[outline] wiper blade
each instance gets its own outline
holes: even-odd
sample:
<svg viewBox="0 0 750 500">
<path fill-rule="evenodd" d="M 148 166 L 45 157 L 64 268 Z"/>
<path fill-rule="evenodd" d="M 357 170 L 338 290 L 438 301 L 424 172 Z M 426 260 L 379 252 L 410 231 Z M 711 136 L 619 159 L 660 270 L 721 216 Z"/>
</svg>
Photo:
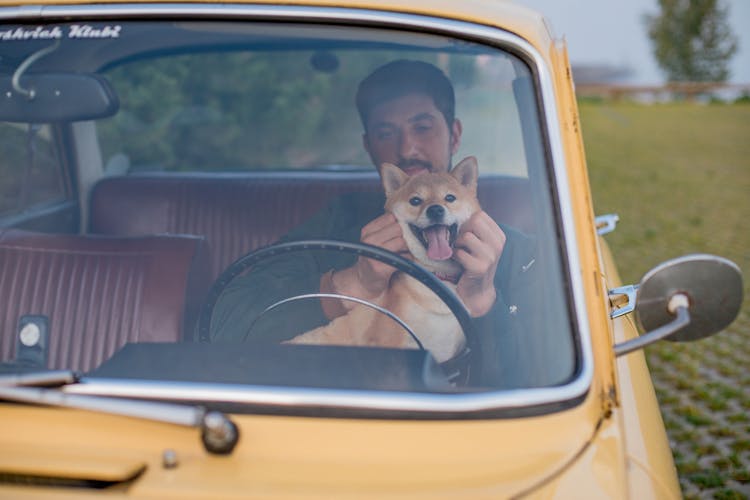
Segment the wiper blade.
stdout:
<svg viewBox="0 0 750 500">
<path fill-rule="evenodd" d="M 215 454 L 230 454 L 239 440 L 239 430 L 233 422 L 220 412 L 208 411 L 204 407 L 86 395 L 69 394 L 49 387 L 59 387 L 78 382 L 79 377 L 76 372 L 62 370 L 6 375 L 0 375 L 0 399 L 9 401 L 57 407 L 73 408 L 163 422 L 201 429 L 201 437 L 206 450 Z"/>
<path fill-rule="evenodd" d="M 79 373 L 68 370 L 50 370 L 48 371 L 0 375 L 0 387 L 58 387 L 79 382 L 80 377 Z"/>
</svg>

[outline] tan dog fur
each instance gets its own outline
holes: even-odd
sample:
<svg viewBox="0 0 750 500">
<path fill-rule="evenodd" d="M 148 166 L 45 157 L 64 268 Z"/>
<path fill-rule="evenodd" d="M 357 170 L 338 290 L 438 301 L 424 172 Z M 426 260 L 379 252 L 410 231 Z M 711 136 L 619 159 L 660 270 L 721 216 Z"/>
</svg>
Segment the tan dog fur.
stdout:
<svg viewBox="0 0 750 500">
<path fill-rule="evenodd" d="M 480 209 L 476 196 L 478 172 L 476 158 L 468 157 L 460 162 L 450 173 L 423 173 L 411 177 L 397 167 L 387 163 L 382 166 L 381 175 L 386 195 L 385 210 L 394 214 L 402 228 L 403 235 L 414 260 L 438 276 L 451 277 L 456 281 L 461 271 L 460 264 L 446 255 L 453 252 L 446 249 L 446 240 L 436 236 L 429 238 L 434 249 L 432 257 L 412 227 L 423 229 L 435 225 L 435 217 L 429 218 L 428 207 L 442 206 L 444 214 L 439 225 L 456 225 L 451 237 L 454 241 L 462 224 Z M 425 286 L 406 274 L 397 271 L 392 275 L 388 288 L 372 302 L 392 312 L 410 326 L 425 347 L 440 362 L 450 359 L 462 350 L 465 340 L 458 322 L 443 302 Z M 351 345 L 408 348 L 416 348 L 417 345 L 404 329 L 385 315 L 369 307 L 358 304 L 346 314 L 336 318 L 328 324 L 297 336 L 289 343 Z M 447 285 L 455 291 L 455 285 L 447 281 Z M 439 234 L 444 236 L 450 233 L 444 229 Z"/>
</svg>

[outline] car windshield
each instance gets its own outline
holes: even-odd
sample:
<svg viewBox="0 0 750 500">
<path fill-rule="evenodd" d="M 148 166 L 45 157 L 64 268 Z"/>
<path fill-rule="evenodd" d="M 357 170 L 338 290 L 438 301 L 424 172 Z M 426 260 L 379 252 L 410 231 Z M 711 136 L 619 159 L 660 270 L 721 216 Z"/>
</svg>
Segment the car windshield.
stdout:
<svg viewBox="0 0 750 500">
<path fill-rule="evenodd" d="M 88 381 L 161 381 L 260 388 L 456 395 L 565 386 L 577 377 L 582 365 L 574 316 L 539 75 L 531 57 L 508 38 L 492 44 L 451 36 L 373 27 L 280 22 L 106 21 L 0 25 L 0 82 L 5 102 L 0 115 L 0 294 L 2 302 L 0 356 L 4 372 L 70 368 L 84 373 Z"/>
</svg>

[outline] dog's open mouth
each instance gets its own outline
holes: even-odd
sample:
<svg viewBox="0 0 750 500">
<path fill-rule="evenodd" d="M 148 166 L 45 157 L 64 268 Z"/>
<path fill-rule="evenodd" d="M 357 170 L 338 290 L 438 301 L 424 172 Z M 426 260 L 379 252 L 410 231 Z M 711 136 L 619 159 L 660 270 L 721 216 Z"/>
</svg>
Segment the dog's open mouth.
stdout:
<svg viewBox="0 0 750 500">
<path fill-rule="evenodd" d="M 453 245 L 456 239 L 458 224 L 446 225 L 434 225 L 423 228 L 410 224 L 411 230 L 426 249 L 428 258 L 435 260 L 446 260 L 452 257 L 453 253 Z"/>
</svg>

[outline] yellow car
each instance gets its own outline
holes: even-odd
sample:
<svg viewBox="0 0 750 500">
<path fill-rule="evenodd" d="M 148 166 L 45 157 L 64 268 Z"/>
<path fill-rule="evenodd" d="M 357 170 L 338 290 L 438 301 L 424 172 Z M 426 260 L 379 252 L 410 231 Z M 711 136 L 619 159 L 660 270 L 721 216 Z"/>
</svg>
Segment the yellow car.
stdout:
<svg viewBox="0 0 750 500">
<path fill-rule="evenodd" d="M 364 0 L 233 3 L 42 1 L 2 0 L 0 15 L 0 497 L 273 498 L 680 498 L 675 469 L 641 347 L 659 339 L 694 341 L 730 325 L 743 301 L 739 267 L 717 255 L 689 255 L 658 265 L 638 284 L 622 285 L 602 234 L 614 229 L 617 216 L 594 216 L 566 45 L 551 36 L 541 15 L 506 1 Z"/>
</svg>

